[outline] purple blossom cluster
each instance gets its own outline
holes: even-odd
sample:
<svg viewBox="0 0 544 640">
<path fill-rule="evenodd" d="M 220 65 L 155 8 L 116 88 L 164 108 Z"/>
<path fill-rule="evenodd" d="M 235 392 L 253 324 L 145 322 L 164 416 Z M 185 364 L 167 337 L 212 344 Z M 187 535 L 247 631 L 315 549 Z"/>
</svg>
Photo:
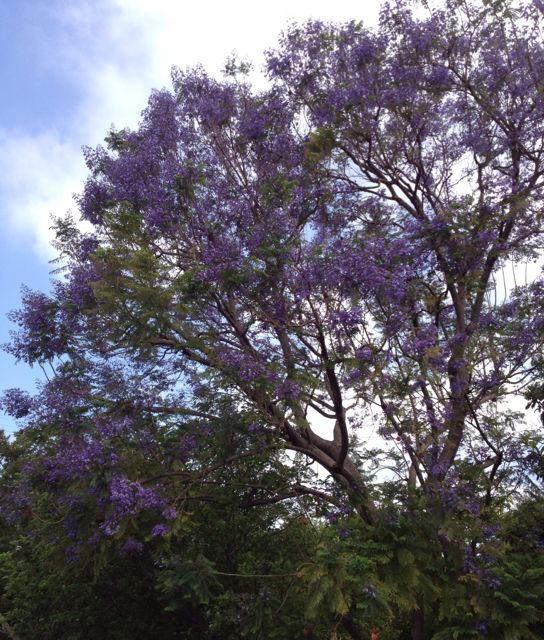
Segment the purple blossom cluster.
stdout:
<svg viewBox="0 0 544 640">
<path fill-rule="evenodd" d="M 186 434 L 180 439 L 179 450 L 180 459 L 186 461 L 188 460 L 193 452 L 198 446 L 198 442 L 197 438 L 195 434 Z"/>
<path fill-rule="evenodd" d="M 284 400 L 290 401 L 291 400 L 296 400 L 299 398 L 301 391 L 300 385 L 295 382 L 291 380 L 286 380 L 277 388 L 276 393 L 278 398 Z"/>
<path fill-rule="evenodd" d="M 143 552 L 144 546 L 142 542 L 132 537 L 128 537 L 121 546 L 120 551 L 121 555 L 126 556 L 134 555 L 138 555 Z"/>
<path fill-rule="evenodd" d="M 331 511 L 326 515 L 326 519 L 329 524 L 337 524 L 340 520 L 345 518 L 353 513 L 353 509 L 349 504 L 344 504 L 336 509 Z"/>
<path fill-rule="evenodd" d="M 56 484 L 79 477 L 83 477 L 90 469 L 100 467 L 109 468 L 114 467 L 118 460 L 118 455 L 99 438 L 90 438 L 83 440 L 65 438 L 61 450 L 54 455 L 43 459 L 43 465 L 49 482 Z"/>
<path fill-rule="evenodd" d="M 110 483 L 110 487 L 109 503 L 112 507 L 112 510 L 104 520 L 100 526 L 101 531 L 107 536 L 112 537 L 118 532 L 123 519 L 136 516 L 142 511 L 151 511 L 163 509 L 164 503 L 164 499 L 158 495 L 157 490 L 153 488 L 146 488 L 141 483 L 129 480 L 126 476 L 115 476 Z"/>
<path fill-rule="evenodd" d="M 64 353 L 67 345 L 67 334 L 60 330 L 58 314 L 58 304 L 54 299 L 42 293 L 24 289 L 22 295 L 23 308 L 19 311 L 13 312 L 9 315 L 10 319 L 20 327 L 20 331 L 13 335 L 12 341 L 6 349 L 18 359 L 30 363 L 38 361 L 42 362 Z"/>
<path fill-rule="evenodd" d="M 25 418 L 30 413 L 32 406 L 32 399 L 29 393 L 18 389 L 15 388 L 4 391 L 0 400 L 0 408 L 10 415 L 17 419 Z"/>
<path fill-rule="evenodd" d="M 501 580 L 493 576 L 492 570 L 495 563 L 495 559 L 491 557 L 479 552 L 471 546 L 467 546 L 464 551 L 464 572 L 473 574 L 478 577 L 485 586 L 492 590 L 499 589 L 502 583 Z"/>
<path fill-rule="evenodd" d="M 169 532 L 169 527 L 164 524 L 160 523 L 155 525 L 152 529 L 151 533 L 152 537 L 162 537 L 166 536 Z"/>
<path fill-rule="evenodd" d="M 137 509 L 158 509 L 163 506 L 164 500 L 158 496 L 156 490 L 152 488 L 145 488 L 141 483 L 129 480 L 128 478 L 121 476 L 115 476 L 110 483 L 110 502 L 114 506 L 116 516 L 133 515 Z"/>
<path fill-rule="evenodd" d="M 234 375 L 239 377 L 242 382 L 248 382 L 269 377 L 268 368 L 267 370 L 266 362 L 262 356 L 240 350 L 224 350 L 219 353 L 219 360 L 222 366 L 228 369 Z"/>
</svg>

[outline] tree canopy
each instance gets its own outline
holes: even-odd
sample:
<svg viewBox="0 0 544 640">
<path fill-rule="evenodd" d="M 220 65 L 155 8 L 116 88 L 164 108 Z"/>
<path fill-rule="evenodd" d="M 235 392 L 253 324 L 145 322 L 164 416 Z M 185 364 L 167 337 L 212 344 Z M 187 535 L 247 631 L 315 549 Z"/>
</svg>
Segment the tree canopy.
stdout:
<svg viewBox="0 0 544 640">
<path fill-rule="evenodd" d="M 8 348 L 17 359 L 51 368 L 52 375 L 33 399 L 17 389 L 5 392 L 3 406 L 26 424 L 6 460 L 3 481 L 8 522 L 19 522 L 39 507 L 60 516 L 71 540 L 68 553 L 74 563 L 109 546 L 134 550 L 182 535 L 194 503 L 235 504 L 244 511 L 287 503 L 291 511 L 270 516 L 280 528 L 292 517 L 313 518 L 317 526 L 334 526 L 334 551 L 317 551 L 321 563 L 306 565 L 296 574 L 314 587 L 336 566 L 328 588 L 345 631 L 353 636 L 404 612 L 414 638 L 482 637 L 537 638 L 543 609 L 515 593 L 532 565 L 505 552 L 523 547 L 507 518 L 523 496 L 541 499 L 542 437 L 509 402 L 525 396 L 533 407 L 542 405 L 544 279 L 521 283 L 504 279 L 504 268 L 539 258 L 544 235 L 544 54 L 540 3 L 448 1 L 437 7 L 424 3 L 416 11 L 403 1 L 384 5 L 376 29 L 357 23 L 292 25 L 267 57 L 268 89 L 256 92 L 244 77 L 245 65 L 231 60 L 221 81 L 200 69 L 172 70 L 173 90 L 153 91 L 138 130 L 110 130 L 104 146 L 84 150 L 90 174 L 77 204 L 93 231 L 83 233 L 70 217 L 56 222 L 61 269 L 50 294 L 25 290 L 22 309 L 12 314 L 18 328 Z M 524 531 L 525 543 L 539 558 L 544 541 L 537 525 Z"/>
</svg>

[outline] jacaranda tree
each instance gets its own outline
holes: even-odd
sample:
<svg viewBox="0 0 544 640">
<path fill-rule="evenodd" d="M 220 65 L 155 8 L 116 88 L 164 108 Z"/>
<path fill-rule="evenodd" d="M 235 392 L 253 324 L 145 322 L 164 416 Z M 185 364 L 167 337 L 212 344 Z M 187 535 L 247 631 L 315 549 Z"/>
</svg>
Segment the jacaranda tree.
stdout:
<svg viewBox="0 0 544 640">
<path fill-rule="evenodd" d="M 254 456 L 263 463 L 252 472 L 271 478 L 252 487 L 248 503 L 314 499 L 329 520 L 347 523 L 345 578 L 328 580 L 346 632 L 357 638 L 357 627 L 387 625 L 394 615 L 405 615 L 414 638 L 482 637 L 536 638 L 543 608 L 516 592 L 531 564 L 506 578 L 499 522 L 525 486 L 538 484 L 542 472 L 541 441 L 508 401 L 538 388 L 544 332 L 544 279 L 523 284 L 504 274 L 507 267 L 539 258 L 544 234 L 544 56 L 542 4 L 454 0 L 412 8 L 401 0 L 383 7 L 378 28 L 313 22 L 289 28 L 267 59 L 270 88 L 256 93 L 244 79 L 243 65 L 229 64 L 224 81 L 213 79 L 200 69 L 173 72 L 173 91 L 154 91 L 137 130 L 111 130 L 104 146 L 85 151 L 90 174 L 78 203 L 93 232 L 81 233 L 70 219 L 56 223 L 64 270 L 50 295 L 25 291 L 22 310 L 12 314 L 19 327 L 9 348 L 18 359 L 53 367 L 53 375 L 34 399 L 11 389 L 3 404 L 36 431 L 28 462 L 13 477 L 16 502 L 23 504 L 36 476 L 50 484 L 53 496 L 71 506 L 75 546 L 85 546 L 90 525 L 97 539 L 122 538 L 129 522 L 141 513 L 156 514 L 153 536 L 167 536 L 188 500 L 202 498 L 202 485 L 219 469 Z M 246 425 L 245 441 L 229 455 L 209 451 L 215 428 L 230 410 Z M 330 559 L 300 572 L 314 588 L 334 563 Z M 285 479 L 275 473 L 282 451 L 295 452 Z M 305 459 L 322 468 L 320 476 L 296 477 Z M 526 542 L 537 557 L 543 540 L 531 529 Z"/>
</svg>

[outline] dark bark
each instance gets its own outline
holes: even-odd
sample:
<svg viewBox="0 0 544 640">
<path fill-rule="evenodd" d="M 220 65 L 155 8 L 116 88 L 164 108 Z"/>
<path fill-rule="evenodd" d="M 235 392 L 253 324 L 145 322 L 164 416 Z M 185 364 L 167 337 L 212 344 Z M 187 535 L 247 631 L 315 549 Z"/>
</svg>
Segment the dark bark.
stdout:
<svg viewBox="0 0 544 640">
<path fill-rule="evenodd" d="M 353 640 L 364 640 L 359 630 L 355 624 L 351 616 L 345 616 L 342 620 L 341 624 L 343 628 L 347 631 Z"/>
<path fill-rule="evenodd" d="M 424 636 L 424 614 L 423 607 L 417 609 L 413 612 L 412 621 L 412 627 L 411 640 L 423 640 Z"/>
</svg>

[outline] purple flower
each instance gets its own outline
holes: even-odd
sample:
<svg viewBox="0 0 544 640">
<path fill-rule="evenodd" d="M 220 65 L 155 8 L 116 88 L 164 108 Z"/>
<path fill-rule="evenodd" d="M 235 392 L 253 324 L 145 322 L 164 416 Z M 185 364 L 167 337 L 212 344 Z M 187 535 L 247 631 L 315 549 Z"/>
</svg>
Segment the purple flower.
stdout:
<svg viewBox="0 0 544 640">
<path fill-rule="evenodd" d="M 176 519 L 178 514 L 176 509 L 173 507 L 169 507 L 165 509 L 162 512 L 163 517 L 167 520 L 174 520 Z"/>
<path fill-rule="evenodd" d="M 181 439 L 179 447 L 180 458 L 184 461 L 187 461 L 190 457 L 192 452 L 197 448 L 198 444 L 197 438 L 195 434 L 185 434 Z"/>
<path fill-rule="evenodd" d="M 299 398 L 301 390 L 299 385 L 291 380 L 285 380 L 277 389 L 277 395 L 279 399 L 290 400 L 295 400 Z"/>
<path fill-rule="evenodd" d="M 125 556 L 130 555 L 137 555 L 142 553 L 144 546 L 141 542 L 132 537 L 128 537 L 121 547 L 120 551 L 121 555 Z"/>
<path fill-rule="evenodd" d="M 65 549 L 64 553 L 66 562 L 70 565 L 74 565 L 78 563 L 80 559 L 80 552 L 78 546 L 72 545 Z"/>
<path fill-rule="evenodd" d="M 5 391 L 0 399 L 0 408 L 4 409 L 5 412 L 17 419 L 23 418 L 30 413 L 32 406 L 32 398 L 28 393 L 19 389 L 13 388 Z"/>
<path fill-rule="evenodd" d="M 475 500 L 470 500 L 465 503 L 465 508 L 468 513 L 473 516 L 478 516 L 480 513 L 480 505 L 479 501 L 474 499 Z"/>
<path fill-rule="evenodd" d="M 146 510 L 160 508 L 164 505 L 164 500 L 157 495 L 156 491 L 152 488 L 145 488 L 141 483 L 132 481 L 123 476 L 115 476 L 110 483 L 110 499 L 115 508 L 115 513 L 117 517 L 121 517 L 135 514 L 140 510 Z"/>
<path fill-rule="evenodd" d="M 475 627 L 476 631 L 477 631 L 483 635 L 487 635 L 488 633 L 488 626 L 485 620 L 477 620 L 475 624 Z"/>
<path fill-rule="evenodd" d="M 429 76 L 429 83 L 437 89 L 443 89 L 448 86 L 449 76 L 449 72 L 447 68 L 443 66 L 435 66 Z"/>
<path fill-rule="evenodd" d="M 491 589 L 494 590 L 498 589 L 501 586 L 502 582 L 500 579 L 491 577 L 489 576 L 484 576 L 483 579 L 484 584 Z"/>
<path fill-rule="evenodd" d="M 152 537 L 162 537 L 166 536 L 169 532 L 170 531 L 169 527 L 164 524 L 160 523 L 154 526 L 151 532 Z"/>
<path fill-rule="evenodd" d="M 120 527 L 120 523 L 112 518 L 109 518 L 100 525 L 100 529 L 106 536 L 111 537 L 115 535 L 119 531 Z"/>
<path fill-rule="evenodd" d="M 501 527 L 500 523 L 495 523 L 493 524 L 488 526 L 484 528 L 482 533 L 484 540 L 489 540 L 495 537 L 499 532 Z"/>
<path fill-rule="evenodd" d="M 362 362 L 370 362 L 373 357 L 373 352 L 371 346 L 363 346 L 355 352 L 355 357 Z"/>
</svg>

